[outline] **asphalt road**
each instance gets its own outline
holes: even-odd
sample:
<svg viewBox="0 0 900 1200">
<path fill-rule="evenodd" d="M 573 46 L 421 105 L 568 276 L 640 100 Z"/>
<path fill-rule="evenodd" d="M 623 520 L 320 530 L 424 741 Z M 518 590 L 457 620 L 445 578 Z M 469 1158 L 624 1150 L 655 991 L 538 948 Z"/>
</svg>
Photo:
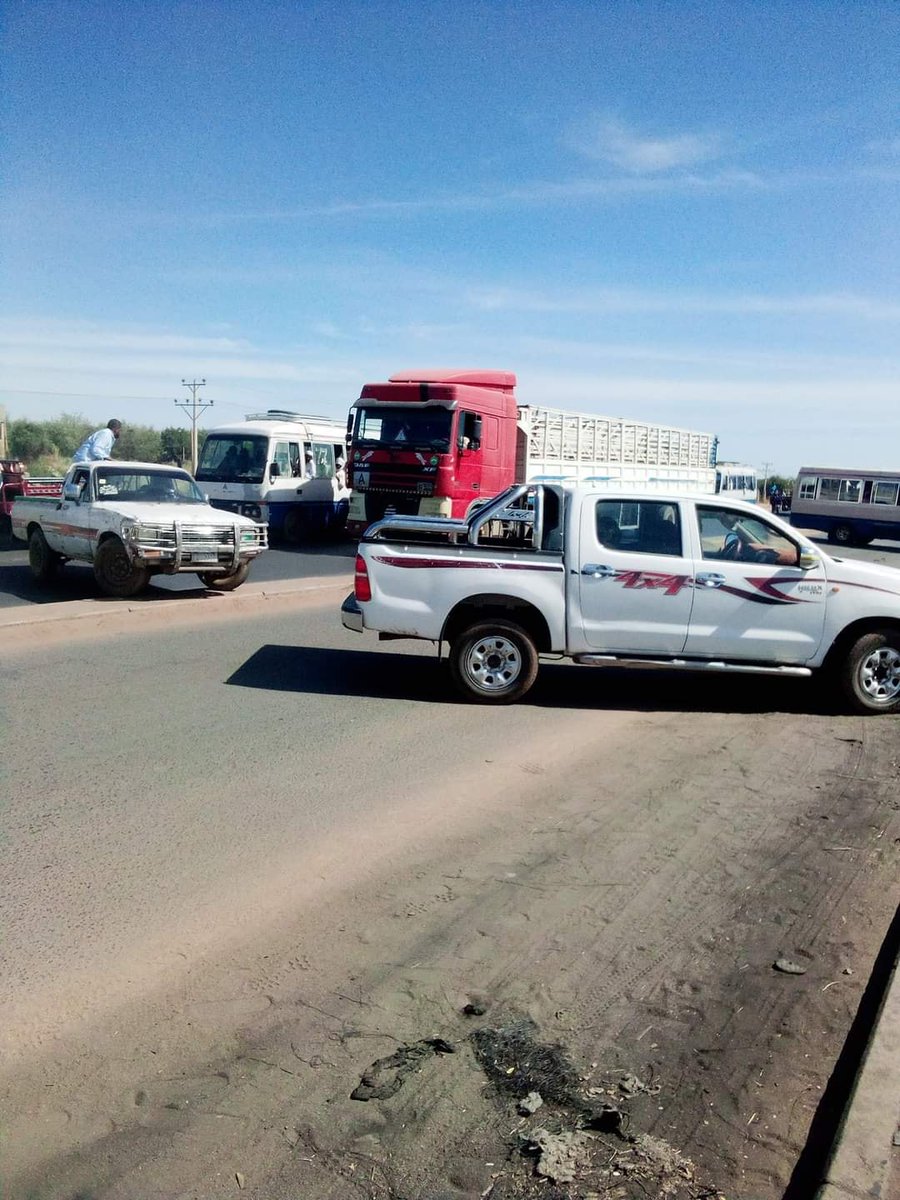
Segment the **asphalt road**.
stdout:
<svg viewBox="0 0 900 1200">
<path fill-rule="evenodd" d="M 27 550 L 23 543 L 3 536 L 0 540 L 0 608 L 16 605 L 54 603 L 94 598 L 100 595 L 89 565 L 68 563 L 57 579 L 48 585 L 36 585 L 29 572 Z M 345 540 L 294 547 L 271 547 L 252 565 L 250 578 L 254 583 L 334 575 L 345 576 L 352 573 L 355 543 Z M 900 544 L 889 542 L 875 542 L 867 548 L 848 548 L 839 552 L 848 557 L 857 557 L 900 567 Z M 196 575 L 189 573 L 175 576 L 158 576 L 151 583 L 152 588 L 168 591 L 203 593 L 203 589 Z M 813 538 L 830 553 L 837 553 L 825 540 Z"/>
<path fill-rule="evenodd" d="M 28 565 L 27 547 L 19 541 L 4 536 L 0 541 L 0 608 L 14 605 L 55 603 L 96 598 L 100 593 L 89 565 L 68 562 L 55 581 L 48 585 L 39 585 L 32 579 Z M 250 579 L 255 583 L 301 578 L 352 574 L 355 544 L 348 540 L 294 547 L 273 547 L 260 556 L 251 569 Z M 167 591 L 188 592 L 204 590 L 196 574 L 188 573 L 182 575 L 154 577 L 150 587 Z"/>
<path fill-rule="evenodd" d="M 92 621 L 82 640 L 38 645 L 7 629 L 0 659 L 0 708 L 5 714 L 7 812 L 2 876 L 3 968 L 0 978 L 0 1100 L 8 1199 L 256 1196 L 257 1200 L 532 1197 L 533 1164 L 514 1134 L 528 1125 L 496 1083 L 556 1047 L 574 1067 L 546 1069 L 555 1100 L 535 1121 L 578 1122 L 566 1078 L 626 1111 L 631 1143 L 598 1134 L 585 1150 L 575 1195 L 611 1188 L 627 1167 L 645 1194 L 777 1200 L 803 1165 L 806 1138 L 893 911 L 900 842 L 896 789 L 898 720 L 843 716 L 817 681 L 598 672 L 547 662 L 527 702 L 497 711 L 457 704 L 430 647 L 360 638 L 339 626 L 340 588 L 209 624 L 153 604 L 134 613 L 134 630 L 109 637 Z M 493 1075 L 472 1049 L 472 1029 L 519 1030 L 523 1054 Z M 447 1040 L 457 1052 L 434 1054 L 432 1038 Z M 772 969 L 784 957 L 803 974 Z M 371 1101 L 352 1097 L 367 1078 Z"/>
</svg>

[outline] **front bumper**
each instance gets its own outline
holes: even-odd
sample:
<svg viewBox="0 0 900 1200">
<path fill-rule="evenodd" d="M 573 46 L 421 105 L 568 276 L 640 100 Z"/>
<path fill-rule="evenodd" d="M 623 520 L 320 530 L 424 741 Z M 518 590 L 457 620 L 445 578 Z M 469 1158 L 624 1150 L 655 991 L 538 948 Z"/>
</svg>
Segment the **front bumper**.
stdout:
<svg viewBox="0 0 900 1200">
<path fill-rule="evenodd" d="M 350 593 L 343 603 L 341 609 L 341 619 L 344 627 L 356 632 L 363 632 L 365 627 L 362 612 L 355 598 L 354 593 Z"/>
<path fill-rule="evenodd" d="M 209 526 L 186 522 L 175 522 L 173 526 L 156 525 L 147 522 L 137 524 L 124 535 L 125 544 L 133 561 L 151 568 L 155 567 L 169 573 L 203 570 L 215 573 L 232 573 L 243 563 L 251 560 L 267 548 L 267 527 L 257 523 L 254 540 L 243 540 L 247 529 L 237 524 Z"/>
</svg>

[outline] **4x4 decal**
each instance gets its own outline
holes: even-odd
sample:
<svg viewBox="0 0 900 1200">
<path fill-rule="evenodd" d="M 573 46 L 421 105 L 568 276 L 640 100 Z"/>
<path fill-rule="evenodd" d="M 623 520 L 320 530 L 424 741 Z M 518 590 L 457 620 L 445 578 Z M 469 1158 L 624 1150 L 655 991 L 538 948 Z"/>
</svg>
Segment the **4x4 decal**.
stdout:
<svg viewBox="0 0 900 1200">
<path fill-rule="evenodd" d="M 787 577 L 743 577 L 753 590 L 725 583 L 719 584 L 715 590 L 757 603 L 772 605 L 790 605 L 815 602 L 813 598 L 805 598 L 795 595 L 785 595 L 777 589 L 782 586 L 800 582 L 805 576 L 798 575 Z M 693 576 L 689 575 L 635 570 L 622 570 L 609 577 L 627 589 L 660 590 L 666 595 L 675 596 L 686 587 L 695 587 Z"/>
</svg>

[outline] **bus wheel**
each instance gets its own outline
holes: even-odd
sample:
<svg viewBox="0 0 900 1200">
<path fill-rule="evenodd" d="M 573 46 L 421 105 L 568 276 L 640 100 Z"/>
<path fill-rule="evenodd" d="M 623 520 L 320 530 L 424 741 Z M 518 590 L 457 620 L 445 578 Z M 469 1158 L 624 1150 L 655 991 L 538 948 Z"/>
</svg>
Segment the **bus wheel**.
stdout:
<svg viewBox="0 0 900 1200">
<path fill-rule="evenodd" d="M 299 505 L 289 509 L 284 518 L 283 529 L 283 538 L 289 543 L 295 545 L 303 540 L 305 523 L 302 514 L 299 510 Z"/>
<path fill-rule="evenodd" d="M 846 524 L 836 524 L 830 531 L 828 537 L 830 542 L 840 545 L 847 546 L 851 545 L 853 541 L 853 535 L 852 528 Z"/>
</svg>

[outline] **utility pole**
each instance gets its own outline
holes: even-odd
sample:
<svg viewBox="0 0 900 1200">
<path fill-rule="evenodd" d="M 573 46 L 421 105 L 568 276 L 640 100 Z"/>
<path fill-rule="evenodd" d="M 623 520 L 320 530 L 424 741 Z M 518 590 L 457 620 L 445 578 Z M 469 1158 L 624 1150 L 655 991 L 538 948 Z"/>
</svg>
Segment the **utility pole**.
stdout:
<svg viewBox="0 0 900 1200">
<path fill-rule="evenodd" d="M 182 383 L 191 393 L 191 401 L 180 401 L 176 399 L 174 403 L 188 414 L 191 420 L 191 475 L 196 473 L 198 457 L 197 422 L 200 413 L 214 404 L 212 400 L 205 403 L 199 403 L 197 395 L 198 389 L 206 385 L 206 379 L 188 381 L 183 379 Z"/>
<path fill-rule="evenodd" d="M 765 462 L 763 465 L 764 477 L 763 491 L 762 500 L 765 501 L 768 494 L 768 486 L 769 472 L 770 468 L 773 464 L 769 462 Z"/>
</svg>

